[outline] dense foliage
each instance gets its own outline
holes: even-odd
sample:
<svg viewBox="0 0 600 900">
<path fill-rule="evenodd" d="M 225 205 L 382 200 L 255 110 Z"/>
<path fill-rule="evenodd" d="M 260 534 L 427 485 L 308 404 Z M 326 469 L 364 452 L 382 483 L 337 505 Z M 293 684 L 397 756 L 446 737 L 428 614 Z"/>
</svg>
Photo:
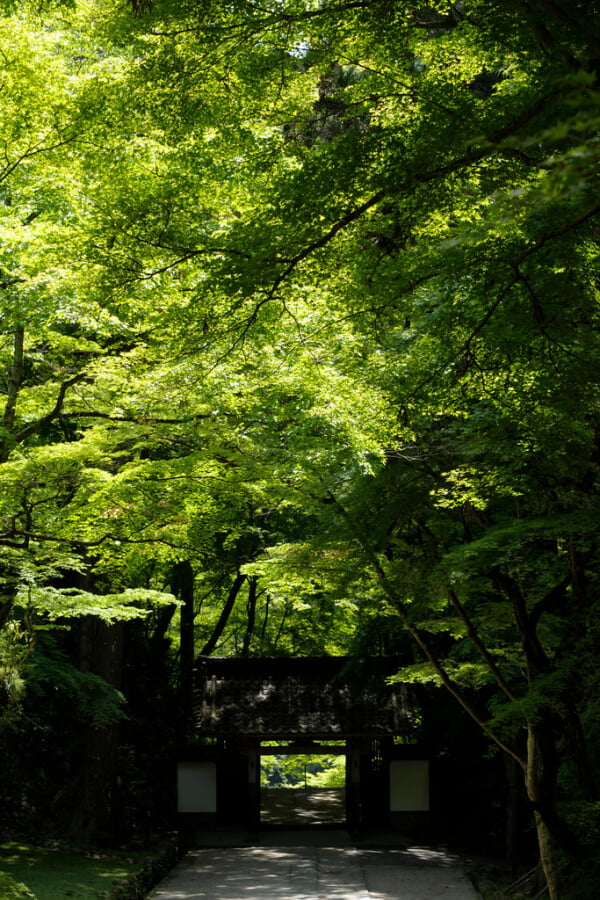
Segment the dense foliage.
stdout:
<svg viewBox="0 0 600 900">
<path fill-rule="evenodd" d="M 2 151 L 0 155 L 0 309 L 4 403 L 0 445 L 0 647 L 4 726 L 19 721 L 19 705 L 46 691 L 43 668 L 71 654 L 61 679 L 91 732 L 122 715 L 120 660 L 129 653 L 143 672 L 160 672 L 159 697 L 178 691 L 184 733 L 193 653 L 288 654 L 407 651 L 407 633 L 416 647 L 400 678 L 442 683 L 523 771 L 551 896 L 567 896 L 562 861 L 585 864 L 599 826 L 594 752 L 597 744 L 599 371 L 599 4 L 556 0 L 466 0 L 461 3 L 371 0 L 199 3 L 171 0 L 132 4 L 89 2 L 5 5 L 0 25 Z M 81 621 L 61 647 L 42 637 L 49 626 Z M 492 697 L 485 713 L 471 705 L 472 687 Z M 93 617 L 119 624 L 112 644 Z M 95 693 L 93 675 L 113 687 Z"/>
</svg>

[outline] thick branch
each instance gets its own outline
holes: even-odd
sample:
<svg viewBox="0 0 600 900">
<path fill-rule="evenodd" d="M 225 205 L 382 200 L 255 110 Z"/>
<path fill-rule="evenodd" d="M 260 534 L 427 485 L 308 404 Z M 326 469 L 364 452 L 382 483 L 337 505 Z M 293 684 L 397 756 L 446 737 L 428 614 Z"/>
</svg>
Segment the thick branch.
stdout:
<svg viewBox="0 0 600 900">
<path fill-rule="evenodd" d="M 541 600 L 533 606 L 529 614 L 529 622 L 531 627 L 536 628 L 539 621 L 543 613 L 554 610 L 557 604 L 564 596 L 566 589 L 571 582 L 571 575 L 569 574 L 558 584 L 551 588 Z"/>
<path fill-rule="evenodd" d="M 525 762 L 512 748 L 498 737 L 484 720 L 480 717 L 455 683 L 433 651 L 422 633 L 410 619 L 402 602 L 389 582 L 378 559 L 372 553 L 370 563 L 391 606 L 395 609 L 404 625 L 423 652 L 443 684 L 449 692 L 459 703 L 468 714 L 495 744 L 516 760 L 525 769 Z"/>
<path fill-rule="evenodd" d="M 475 626 L 469 617 L 454 591 L 450 589 L 449 594 L 450 601 L 466 628 L 468 637 L 471 642 L 486 664 L 490 672 L 493 676 L 496 682 L 505 695 L 513 702 L 516 698 L 514 695 L 481 639 Z"/>
<path fill-rule="evenodd" d="M 170 547 L 180 551 L 184 550 L 195 555 L 210 556 L 205 550 L 199 551 L 198 547 L 184 543 L 172 541 L 160 537 L 140 538 L 132 538 L 115 534 L 106 534 L 95 540 L 86 541 L 67 537 L 58 537 L 54 535 L 13 527 L 10 532 L 0 533 L 0 545 L 22 549 L 30 541 L 35 541 L 41 544 L 46 543 L 62 544 L 78 552 L 98 547 L 108 541 L 112 541 L 117 544 L 157 544 Z M 22 543 L 16 542 L 18 537 L 24 538 Z"/>
<path fill-rule="evenodd" d="M 523 280 L 519 267 L 527 258 L 540 249 L 549 241 L 562 235 L 584 223 L 600 213 L 600 204 L 597 204 L 579 215 L 574 219 L 544 233 L 534 242 L 524 249 L 510 265 L 514 273 L 480 320 L 460 347 L 428 376 L 419 383 L 412 393 L 412 397 L 419 393 L 422 389 L 450 366 L 454 362 L 464 356 L 470 349 L 472 343 L 489 322 L 517 282 Z"/>
<path fill-rule="evenodd" d="M 51 411 L 45 416 L 27 426 L 15 435 L 15 442 L 20 443 L 32 435 L 37 433 L 44 427 L 59 417 L 62 409 L 68 388 L 89 378 L 85 373 L 81 373 L 67 380 L 61 384 L 55 405 Z"/>
<path fill-rule="evenodd" d="M 211 636 L 200 652 L 200 656 L 210 656 L 214 650 L 224 630 L 234 606 L 238 594 L 243 584 L 246 579 L 246 575 L 238 571 L 232 585 L 226 602 L 216 626 Z"/>
<path fill-rule="evenodd" d="M 517 761 L 521 767 L 525 769 L 525 762 L 511 747 L 502 741 L 479 715 L 463 694 L 459 687 L 452 679 L 432 649 L 424 634 L 411 620 L 402 601 L 389 581 L 377 556 L 369 547 L 353 527 L 346 510 L 331 492 L 329 495 L 344 518 L 351 527 L 356 539 L 367 555 L 370 564 L 389 603 L 399 616 L 404 626 L 421 649 L 445 687 L 469 715 L 494 743 Z"/>
<path fill-rule="evenodd" d="M 484 143 L 477 148 L 468 150 L 465 154 L 446 163 L 413 175 L 399 186 L 378 191 L 363 203 L 348 212 L 332 225 L 327 232 L 310 243 L 289 260 L 287 266 L 275 279 L 265 296 L 257 305 L 247 321 L 245 331 L 253 325 L 262 306 L 273 299 L 279 287 L 294 272 L 298 265 L 316 251 L 325 247 L 343 230 L 388 197 L 397 196 L 405 192 L 414 190 L 415 183 L 425 184 L 445 177 L 481 161 L 496 151 L 503 140 L 517 132 L 557 100 L 557 95 L 553 93 L 543 97 L 524 109 L 512 120 L 489 135 Z M 514 282 L 514 280 L 494 304 L 469 341 L 485 326 Z M 518 260 L 517 265 L 530 253 L 529 247 Z"/>
<path fill-rule="evenodd" d="M 491 577 L 504 588 L 512 604 L 518 629 L 522 639 L 524 653 L 531 675 L 536 675 L 549 670 L 550 662 L 537 636 L 536 629 L 539 616 L 530 618 L 525 600 L 519 586 L 513 578 L 496 570 Z"/>
<path fill-rule="evenodd" d="M 469 639 L 488 667 L 496 682 L 505 695 L 512 701 L 516 699 L 492 657 L 482 641 L 476 628 L 459 600 L 455 591 L 450 588 L 448 595 L 451 603 L 466 628 Z M 439 551 L 434 534 L 422 520 L 415 518 L 416 524 L 425 536 L 432 547 L 435 558 L 439 560 Z"/>
<path fill-rule="evenodd" d="M 198 414 L 188 417 L 166 418 L 151 416 L 117 416 L 96 410 L 87 410 L 83 411 L 60 412 L 57 416 L 61 419 L 95 418 L 108 420 L 112 422 L 121 423 L 133 423 L 143 425 L 168 424 L 184 424 L 211 417 L 212 413 Z"/>
<path fill-rule="evenodd" d="M 14 602 L 12 598 L 7 600 L 0 605 L 0 631 L 4 628 L 10 617 L 13 608 Z"/>
</svg>

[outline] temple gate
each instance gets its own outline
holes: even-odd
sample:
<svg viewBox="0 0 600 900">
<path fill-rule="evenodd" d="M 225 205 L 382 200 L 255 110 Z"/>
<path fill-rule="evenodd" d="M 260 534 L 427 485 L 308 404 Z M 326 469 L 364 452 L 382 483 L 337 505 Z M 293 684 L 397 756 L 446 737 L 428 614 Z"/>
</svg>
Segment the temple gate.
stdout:
<svg viewBox="0 0 600 900">
<path fill-rule="evenodd" d="M 270 754 L 344 754 L 346 761 L 344 825 L 354 832 L 394 824 L 401 827 L 429 815 L 429 761 L 419 750 L 417 739 L 417 716 L 413 688 L 400 683 L 389 684 L 386 679 L 398 671 L 399 661 L 388 658 L 353 659 L 347 658 L 204 658 L 198 658 L 195 668 L 194 707 L 195 746 L 188 749 L 178 762 L 178 811 L 181 819 L 195 826 L 239 828 L 255 832 L 261 827 L 260 757 Z"/>
</svg>

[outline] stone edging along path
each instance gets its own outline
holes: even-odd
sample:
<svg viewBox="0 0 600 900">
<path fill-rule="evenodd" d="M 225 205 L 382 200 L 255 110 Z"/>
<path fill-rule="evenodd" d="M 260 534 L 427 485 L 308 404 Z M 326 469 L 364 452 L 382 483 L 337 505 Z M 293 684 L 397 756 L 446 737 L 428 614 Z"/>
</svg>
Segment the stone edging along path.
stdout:
<svg viewBox="0 0 600 900">
<path fill-rule="evenodd" d="M 120 882 L 104 895 L 104 900 L 143 900 L 151 889 L 173 869 L 182 856 L 178 843 L 175 839 L 167 839 L 155 855 L 150 858 L 141 866 L 139 870 Z"/>
</svg>

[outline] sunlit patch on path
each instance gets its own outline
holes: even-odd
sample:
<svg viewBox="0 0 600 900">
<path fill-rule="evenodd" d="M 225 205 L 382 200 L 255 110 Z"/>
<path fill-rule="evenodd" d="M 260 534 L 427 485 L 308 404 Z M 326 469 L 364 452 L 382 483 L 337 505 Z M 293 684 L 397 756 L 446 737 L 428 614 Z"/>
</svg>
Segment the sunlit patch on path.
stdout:
<svg viewBox="0 0 600 900">
<path fill-rule="evenodd" d="M 344 789 L 322 789 L 294 790 L 282 788 L 265 790 L 261 792 L 261 824 L 282 823 L 288 825 L 328 824 L 343 823 L 346 817 L 344 797 Z"/>
<path fill-rule="evenodd" d="M 252 900 L 375 900 L 475 900 L 479 896 L 463 873 L 463 861 L 447 853 L 423 848 L 411 848 L 406 850 L 357 848 L 349 844 L 342 846 L 290 846 L 286 841 L 284 846 L 268 846 L 204 848 L 190 853 L 182 862 L 150 895 L 151 900 Z"/>
</svg>

